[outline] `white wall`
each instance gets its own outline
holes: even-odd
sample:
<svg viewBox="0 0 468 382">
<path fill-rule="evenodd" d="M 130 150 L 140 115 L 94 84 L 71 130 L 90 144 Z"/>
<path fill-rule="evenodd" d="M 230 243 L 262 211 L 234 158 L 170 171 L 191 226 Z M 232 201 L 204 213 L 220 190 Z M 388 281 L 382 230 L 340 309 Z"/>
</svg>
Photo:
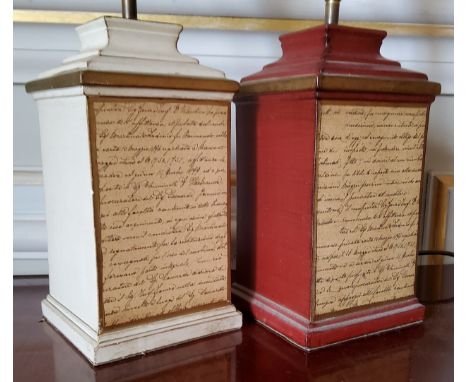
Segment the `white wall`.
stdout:
<svg viewBox="0 0 468 382">
<path fill-rule="evenodd" d="M 23 85 L 41 72 L 59 65 L 62 59 L 75 53 L 80 46 L 72 25 L 32 24 L 14 24 L 14 74 L 13 79 L 14 119 L 14 265 L 16 274 L 47 273 L 47 251 L 41 170 L 41 161 L 37 112 L 31 96 L 25 93 Z M 384 42 L 382 52 L 384 56 L 400 61 L 404 67 L 426 72 L 431 80 L 441 82 L 443 94 L 434 103 L 431 111 L 427 151 L 427 170 L 453 172 L 453 39 L 424 37 L 388 37 Z M 260 69 L 266 64 L 275 60 L 281 53 L 278 38 L 279 33 L 200 30 L 184 30 L 179 41 L 179 49 L 184 53 L 197 57 L 201 63 L 225 71 L 228 78 L 237 80 Z M 323 2 L 302 0 L 282 1 L 253 0 L 221 1 L 200 0 L 196 2 L 171 0 L 154 2 L 139 0 L 140 12 L 147 12 L 264 17 L 322 18 Z M 342 1 L 342 19 L 374 21 L 452 23 L 453 17 L 453 5 L 451 1 L 424 0 L 380 2 L 378 7 L 372 8 L 373 0 Z M 67 2 L 56 0 L 14 0 L 15 8 L 94 10 L 118 11 L 119 1 L 93 1 Z"/>
<path fill-rule="evenodd" d="M 323 19 L 324 0 L 202 0 L 138 0 L 138 8 L 141 13 L 177 14 L 223 16 L 257 17 Z M 447 24 L 453 24 L 453 1 L 439 0 L 394 0 L 390 1 L 362 0 L 343 0 L 340 5 L 341 20 L 395 22 Z M 120 0 L 83 0 L 75 1 L 53 0 L 14 0 L 14 8 L 38 9 L 92 11 L 120 12 Z"/>
</svg>

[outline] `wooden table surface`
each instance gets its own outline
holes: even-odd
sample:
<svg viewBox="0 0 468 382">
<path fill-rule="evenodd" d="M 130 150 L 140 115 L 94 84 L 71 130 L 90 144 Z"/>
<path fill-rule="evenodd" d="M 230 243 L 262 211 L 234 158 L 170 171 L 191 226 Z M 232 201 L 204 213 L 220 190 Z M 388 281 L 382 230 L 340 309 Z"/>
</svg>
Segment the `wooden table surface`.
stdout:
<svg viewBox="0 0 468 382">
<path fill-rule="evenodd" d="M 444 382 L 453 380 L 453 302 L 428 305 L 424 324 L 342 344 L 308 353 L 301 351 L 245 317 L 242 330 L 209 338 L 151 353 L 115 363 L 94 368 L 59 334 L 45 322 L 41 320 L 40 301 L 46 296 L 48 289 L 47 279 L 14 279 L 14 381 L 67 381 L 103 381 L 107 382 L 134 381 L 201 381 L 312 381 L 317 382 L 334 381 L 338 382 L 359 381 L 395 382 L 404 381 Z"/>
</svg>

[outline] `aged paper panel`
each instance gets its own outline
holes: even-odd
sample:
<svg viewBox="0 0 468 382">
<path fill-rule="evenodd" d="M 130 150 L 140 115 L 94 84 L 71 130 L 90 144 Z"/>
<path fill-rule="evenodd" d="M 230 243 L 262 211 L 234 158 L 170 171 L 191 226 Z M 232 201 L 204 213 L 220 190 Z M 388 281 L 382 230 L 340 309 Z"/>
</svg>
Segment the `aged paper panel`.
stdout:
<svg viewBox="0 0 468 382">
<path fill-rule="evenodd" d="M 407 107 L 340 105 L 323 103 L 321 107 L 321 120 L 318 138 L 318 155 L 316 165 L 316 265 L 315 314 L 320 315 L 414 295 L 414 286 L 421 173 L 422 169 L 426 118 L 426 107 Z"/>
<path fill-rule="evenodd" d="M 227 300 L 228 242 L 227 170 L 228 166 L 228 109 L 226 105 L 190 102 L 138 101 L 94 101 L 96 136 L 97 166 L 99 181 L 102 263 L 102 295 L 105 327 L 157 316 L 171 314 L 202 306 Z"/>
</svg>

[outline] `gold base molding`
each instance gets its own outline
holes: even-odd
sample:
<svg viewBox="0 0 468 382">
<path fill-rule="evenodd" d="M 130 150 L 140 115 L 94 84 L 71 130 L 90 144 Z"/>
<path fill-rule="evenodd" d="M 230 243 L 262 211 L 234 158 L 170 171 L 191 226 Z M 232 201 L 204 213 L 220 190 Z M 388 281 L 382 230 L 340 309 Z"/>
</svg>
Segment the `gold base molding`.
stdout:
<svg viewBox="0 0 468 382">
<path fill-rule="evenodd" d="M 139 20 L 182 24 L 185 28 L 227 30 L 258 31 L 276 31 L 289 32 L 304 29 L 322 24 L 323 20 L 264 18 L 229 17 L 221 16 L 166 15 L 162 14 L 139 14 Z M 120 14 L 113 13 L 67 11 L 20 10 L 19 10 L 13 10 L 13 22 L 19 23 L 81 24 L 105 15 L 120 17 Z M 342 25 L 374 29 L 386 30 L 389 35 L 441 37 L 453 37 L 454 33 L 453 25 L 429 24 L 392 23 L 376 22 L 341 22 Z"/>
</svg>

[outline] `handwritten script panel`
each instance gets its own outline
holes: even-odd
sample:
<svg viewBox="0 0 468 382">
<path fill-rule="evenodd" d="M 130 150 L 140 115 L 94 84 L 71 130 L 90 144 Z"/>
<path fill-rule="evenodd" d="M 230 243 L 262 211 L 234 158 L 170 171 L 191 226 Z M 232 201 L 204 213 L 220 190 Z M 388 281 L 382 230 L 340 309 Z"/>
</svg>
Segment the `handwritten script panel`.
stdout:
<svg viewBox="0 0 468 382">
<path fill-rule="evenodd" d="M 226 105 L 187 102 L 96 100 L 93 108 L 96 132 L 97 169 L 99 182 L 102 262 L 102 293 L 105 327 L 181 311 L 227 300 L 228 244 L 227 196 L 228 140 L 228 109 Z"/>
<path fill-rule="evenodd" d="M 318 139 L 318 155 L 316 165 L 316 186 L 317 190 L 316 217 L 316 289 L 315 314 L 320 315 L 413 295 L 417 241 L 420 184 L 423 159 L 426 107 L 407 107 L 336 105 L 324 103 L 321 107 L 321 121 Z"/>
</svg>

